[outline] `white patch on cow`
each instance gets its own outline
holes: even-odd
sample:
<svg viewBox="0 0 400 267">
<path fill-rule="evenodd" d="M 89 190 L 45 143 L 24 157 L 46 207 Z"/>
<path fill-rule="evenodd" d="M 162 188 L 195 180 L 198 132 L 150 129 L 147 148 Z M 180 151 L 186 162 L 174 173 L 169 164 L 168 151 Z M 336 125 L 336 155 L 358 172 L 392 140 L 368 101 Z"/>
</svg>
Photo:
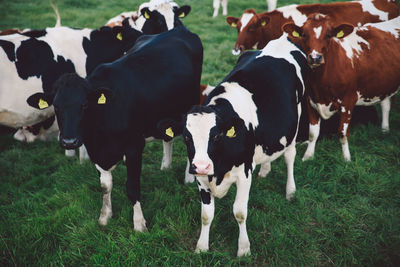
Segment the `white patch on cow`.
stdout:
<svg viewBox="0 0 400 267">
<path fill-rule="evenodd" d="M 287 168 L 287 173 L 286 194 L 286 198 L 287 200 L 291 200 L 294 196 L 295 190 L 296 192 L 296 187 L 294 177 L 294 164 L 296 153 L 296 149 L 295 145 L 296 143 L 295 138 L 285 151 L 284 155 L 285 161 Z"/>
<path fill-rule="evenodd" d="M 75 67 L 76 73 L 82 77 L 86 77 L 86 67 L 85 69 L 87 55 L 84 50 L 82 45 L 84 37 L 90 38 L 91 29 L 73 29 L 66 27 L 58 27 L 54 28 L 46 28 L 47 33 L 45 36 L 37 38 L 39 40 L 45 41 L 51 48 L 54 54 L 54 60 L 57 60 L 57 56 L 63 56 L 66 60 L 70 59 L 73 63 Z"/>
<path fill-rule="evenodd" d="M 311 51 L 311 55 L 314 59 L 315 58 L 319 55 L 322 54 L 317 51 L 313 49 L 312 53 Z"/>
<path fill-rule="evenodd" d="M 293 4 L 293 5 L 284 6 L 284 7 L 277 8 L 277 11 L 281 12 L 283 16 L 284 17 L 288 19 L 291 17 L 296 25 L 302 27 L 306 20 L 307 20 L 307 16 L 303 14 L 297 9 L 298 5 Z"/>
<path fill-rule="evenodd" d="M 391 20 L 378 23 L 373 23 L 365 24 L 364 27 L 373 27 L 383 31 L 391 33 L 397 40 L 399 38 L 400 26 L 400 16 L 396 18 Z"/>
<path fill-rule="evenodd" d="M 351 156 L 349 150 L 348 141 L 346 136 L 345 136 L 341 138 L 340 137 L 340 141 L 342 145 L 342 150 L 345 161 L 349 162 L 350 160 L 351 162 Z"/>
<path fill-rule="evenodd" d="M 322 28 L 322 27 L 323 26 L 318 26 L 320 27 L 314 28 L 313 29 L 316 35 L 316 37 L 318 40 L 321 34 Z"/>
<path fill-rule="evenodd" d="M 382 119 L 381 128 L 383 132 L 388 132 L 389 130 L 389 114 L 391 106 L 390 97 L 388 97 L 381 101 Z"/>
<path fill-rule="evenodd" d="M 256 111 L 257 111 L 257 107 L 254 102 L 252 98 L 252 94 L 247 90 L 235 82 L 225 82 L 221 84 L 224 88 L 225 92 L 216 96 L 212 98 L 209 105 L 216 105 L 215 101 L 222 98 L 227 100 L 232 106 L 234 110 L 239 116 L 242 120 L 243 119 L 247 129 L 249 130 L 250 122 L 255 129 L 259 125 L 258 118 Z"/>
<path fill-rule="evenodd" d="M 271 162 L 278 158 L 279 157 L 284 153 L 284 149 L 276 152 L 271 155 L 268 155 L 264 153 L 262 146 L 258 145 L 259 146 L 256 146 L 253 158 L 253 161 L 257 164 L 261 164 L 267 162 Z"/>
<path fill-rule="evenodd" d="M 346 112 L 346 110 L 344 106 L 341 107 L 341 112 L 344 113 Z"/>
<path fill-rule="evenodd" d="M 256 50 L 258 46 L 258 43 L 260 42 L 256 42 L 253 46 L 252 49 Z"/>
<path fill-rule="evenodd" d="M 376 96 L 372 98 L 366 98 L 361 95 L 360 91 L 357 91 L 357 95 L 358 99 L 357 100 L 356 105 L 367 106 L 369 106 L 381 101 L 380 97 Z"/>
<path fill-rule="evenodd" d="M 133 218 L 134 230 L 138 232 L 142 232 L 147 230 L 146 225 L 146 221 L 143 215 L 142 208 L 141 210 L 141 205 L 139 201 L 138 201 L 134 204 L 133 209 Z"/>
<path fill-rule="evenodd" d="M 358 58 L 361 53 L 363 52 L 363 47 L 362 49 L 361 44 L 365 44 L 368 48 L 369 50 L 369 43 L 364 39 L 361 36 L 357 35 L 355 29 L 352 33 L 345 37 L 340 39 L 335 37 L 332 39 L 335 41 L 345 50 L 346 55 L 351 61 L 351 63 L 354 69 L 353 59 L 355 55 Z"/>
<path fill-rule="evenodd" d="M 320 119 L 316 125 L 309 124 L 309 140 L 307 148 L 305 153 L 302 159 L 303 162 L 314 157 L 315 148 L 316 142 L 319 136 L 320 128 Z"/>
<path fill-rule="evenodd" d="M 287 141 L 286 137 L 284 136 L 278 141 L 285 147 L 286 147 Z"/>
<path fill-rule="evenodd" d="M 310 99 L 310 103 L 313 108 L 318 111 L 318 112 L 323 119 L 328 119 L 334 114 L 338 111 L 335 110 L 331 111 L 331 109 L 332 103 L 329 103 L 329 105 L 317 103 L 315 103 L 311 100 Z"/>
<path fill-rule="evenodd" d="M 175 14 L 172 7 L 169 3 L 164 3 L 156 7 L 156 9 L 160 14 L 164 16 L 168 30 L 170 30 L 174 28 L 174 22 Z"/>
<path fill-rule="evenodd" d="M 388 19 L 389 13 L 380 10 L 375 7 L 372 0 L 363 0 L 359 1 L 356 1 L 357 4 L 358 2 L 361 6 L 363 10 L 363 12 L 367 12 L 373 15 L 379 16 L 379 19 L 382 21 L 387 21 Z"/>
<path fill-rule="evenodd" d="M 114 165 L 111 169 L 107 170 L 102 169 L 99 165 L 95 164 L 96 169 L 100 172 L 100 182 L 103 192 L 103 203 L 100 215 L 98 221 L 99 225 L 107 225 L 109 219 L 111 218 L 112 214 L 111 193 L 113 185 L 112 180 L 112 176 L 111 172 L 115 167 Z"/>
<path fill-rule="evenodd" d="M 161 167 L 161 168 L 159 169 L 164 170 L 171 168 L 172 158 L 172 154 L 173 148 L 172 150 L 173 145 L 173 141 L 172 140 L 168 142 L 167 142 L 163 140 L 163 155 Z"/>
<path fill-rule="evenodd" d="M 240 22 L 241 20 L 242 27 L 241 25 L 240 31 L 242 31 L 247 25 L 254 15 L 253 13 L 244 13 L 241 17 Z"/>
<path fill-rule="evenodd" d="M 213 86 L 207 85 L 206 89 L 202 92 L 202 95 L 207 96 L 212 92 L 212 89 L 213 91 L 215 87 Z"/>
<path fill-rule="evenodd" d="M 358 27 L 362 26 L 362 24 L 363 23 L 359 22 L 357 24 Z"/>
<path fill-rule="evenodd" d="M 294 66 L 296 70 L 296 73 L 303 86 L 303 94 L 305 89 L 300 66 L 291 53 L 291 52 L 296 51 L 300 52 L 305 58 L 305 54 L 295 46 L 292 42 L 288 41 L 288 33 L 284 33 L 279 39 L 273 40 L 266 45 L 259 56 L 257 58 L 264 56 L 270 56 L 276 58 L 280 58 L 284 59 Z"/>
<path fill-rule="evenodd" d="M 196 113 L 194 114 L 188 114 L 186 122 L 186 128 L 192 136 L 194 146 L 195 150 L 195 154 L 192 163 L 195 164 L 198 162 L 211 165 L 210 172 L 212 174 L 214 169 L 213 166 L 213 162 L 209 157 L 207 152 L 208 148 L 209 135 L 210 131 L 216 124 L 216 117 L 215 113 Z"/>
<path fill-rule="evenodd" d="M 348 123 L 344 123 L 343 126 L 342 135 L 345 136 L 346 136 L 347 131 L 349 123 L 348 125 Z"/>
</svg>

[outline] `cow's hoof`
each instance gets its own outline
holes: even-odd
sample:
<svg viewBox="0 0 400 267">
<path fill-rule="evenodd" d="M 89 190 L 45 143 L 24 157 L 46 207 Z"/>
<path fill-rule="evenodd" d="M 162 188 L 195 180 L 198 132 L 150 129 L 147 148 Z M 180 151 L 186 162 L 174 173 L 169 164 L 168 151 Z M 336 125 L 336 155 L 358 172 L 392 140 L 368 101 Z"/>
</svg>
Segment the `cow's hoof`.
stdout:
<svg viewBox="0 0 400 267">
<path fill-rule="evenodd" d="M 202 244 L 197 244 L 195 251 L 195 253 L 199 254 L 199 253 L 203 252 L 207 252 L 209 250 L 208 247 L 209 246 L 200 245 Z"/>
<path fill-rule="evenodd" d="M 187 174 L 189 173 L 185 174 L 185 178 L 184 183 L 186 184 L 193 183 L 195 180 L 195 176 L 191 174 Z"/>
<path fill-rule="evenodd" d="M 389 131 L 389 127 L 385 127 L 381 129 L 383 131 L 381 132 L 385 134 L 389 133 L 390 129 Z"/>
<path fill-rule="evenodd" d="M 138 232 L 146 232 L 148 231 L 146 226 L 146 222 L 144 219 L 140 221 L 134 221 L 134 230 Z"/>
<path fill-rule="evenodd" d="M 74 157 L 75 155 L 75 150 L 65 150 L 65 155 L 68 157 Z"/>
<path fill-rule="evenodd" d="M 304 154 L 303 158 L 302 159 L 303 162 L 309 160 L 313 158 L 313 154 L 306 154 L 308 153 Z"/>
<path fill-rule="evenodd" d="M 250 244 L 247 245 L 249 246 L 245 246 L 243 247 L 238 249 L 237 253 L 237 257 L 248 256 L 252 255 L 251 254 L 250 248 Z"/>
<path fill-rule="evenodd" d="M 287 201 L 291 201 L 294 200 L 295 196 L 295 191 L 291 192 L 293 193 L 287 193 L 286 195 L 286 199 Z"/>
<path fill-rule="evenodd" d="M 100 226 L 105 226 L 107 225 L 109 220 L 112 216 L 112 212 L 104 212 L 104 213 L 102 212 L 99 217 L 98 222 Z"/>
<path fill-rule="evenodd" d="M 166 170 L 171 168 L 171 163 L 167 164 L 162 163 L 160 170 L 163 170 L 161 171 Z"/>
</svg>

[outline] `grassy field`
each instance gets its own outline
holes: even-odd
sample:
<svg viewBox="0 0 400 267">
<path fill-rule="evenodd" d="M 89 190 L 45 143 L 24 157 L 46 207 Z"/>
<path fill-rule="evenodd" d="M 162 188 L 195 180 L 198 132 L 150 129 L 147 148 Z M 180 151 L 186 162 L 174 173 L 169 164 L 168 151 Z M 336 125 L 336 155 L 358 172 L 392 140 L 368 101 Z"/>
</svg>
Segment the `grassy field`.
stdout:
<svg viewBox="0 0 400 267">
<path fill-rule="evenodd" d="M 283 158 L 273 163 L 271 173 L 264 179 L 254 177 L 250 198 L 247 225 L 252 253 L 250 257 L 236 258 L 238 228 L 232 212 L 235 188 L 231 189 L 224 199 L 216 201 L 215 218 L 211 228 L 209 252 L 200 254 L 193 253 L 200 231 L 200 198 L 196 184 L 183 185 L 186 149 L 180 137 L 175 141 L 172 170 L 159 171 L 162 154 L 162 142 L 147 143 L 143 159 L 142 186 L 142 207 L 149 231 L 145 233 L 137 233 L 133 230 L 131 205 L 125 194 L 126 167 L 121 164 L 113 173 L 114 183 L 112 198 L 114 215 L 107 227 L 101 228 L 97 223 L 102 201 L 101 189 L 95 168 L 91 163 L 79 164 L 78 158 L 66 158 L 56 141 L 45 143 L 38 141 L 32 144 L 19 143 L 8 136 L 0 136 L 0 266 L 21 265 L 70 266 L 85 265 L 126 266 L 212 266 L 249 265 L 254 266 L 323 265 L 400 266 L 400 104 L 398 100 L 392 107 L 389 134 L 382 134 L 379 126 L 374 125 L 353 127 L 350 134 L 351 163 L 344 163 L 338 137 L 318 141 L 315 160 L 304 163 L 300 161 L 306 145 L 298 145 L 298 154 L 295 164 L 295 177 L 297 185 L 296 199 L 289 203 L 285 200 L 286 169 Z M 212 0 L 178 0 L 178 4 L 191 4 L 192 11 L 184 21 L 186 26 L 201 37 L 205 50 L 202 83 L 216 84 L 232 69 L 237 59 L 231 53 L 237 32 L 229 27 L 222 16 L 212 19 Z M 120 12 L 136 9 L 140 1 L 57 0 L 57 4 L 61 14 L 62 24 L 67 26 L 97 28 Z M 20 0 L 8 1 L 0 0 L 0 29 L 13 28 L 42 28 L 55 25 L 55 17 L 47 0 L 24 1 Z M 239 16 L 245 8 L 252 7 L 259 11 L 266 10 L 265 0 L 229 0 L 229 15 Z M 278 0 L 279 7 L 293 2 Z M 307 0 L 301 3 L 315 2 Z"/>
</svg>

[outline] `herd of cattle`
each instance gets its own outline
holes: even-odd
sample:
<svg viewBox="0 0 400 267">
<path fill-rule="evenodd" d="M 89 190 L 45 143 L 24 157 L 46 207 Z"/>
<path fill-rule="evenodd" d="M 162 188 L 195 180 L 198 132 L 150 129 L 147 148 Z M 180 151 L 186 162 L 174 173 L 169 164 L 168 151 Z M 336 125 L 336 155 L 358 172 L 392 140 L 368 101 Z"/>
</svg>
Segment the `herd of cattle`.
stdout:
<svg viewBox="0 0 400 267">
<path fill-rule="evenodd" d="M 152 0 L 141 5 L 137 12 L 123 13 L 99 29 L 74 29 L 59 25 L 41 30 L 31 30 L 4 32 L 0 39 L 0 124 L 19 129 L 15 138 L 31 141 L 50 127 L 59 134 L 59 143 L 65 150 L 86 147 L 89 158 L 97 167 L 103 192 L 103 204 L 98 223 L 105 226 L 112 215 L 111 201 L 112 179 L 111 171 L 125 157 L 127 172 L 127 194 L 133 205 L 133 222 L 136 232 L 147 229 L 140 203 L 140 181 L 142 154 L 146 139 L 163 139 L 164 155 L 161 169 L 170 168 L 173 138 L 181 134 L 187 147 L 188 161 L 185 182 L 191 182 L 196 178 L 201 198 L 201 232 L 196 251 L 206 251 L 209 247 L 209 229 L 214 216 L 214 197 L 222 198 L 234 182 L 238 186 L 233 211 L 239 226 L 238 256 L 250 254 L 250 244 L 246 229 L 247 207 L 253 171 L 257 164 L 261 164 L 259 176 L 264 177 L 269 173 L 272 161 L 284 154 L 287 167 L 286 199 L 291 199 L 296 189 L 293 171 L 298 136 L 305 128 L 309 133 L 309 141 L 303 160 L 312 159 L 321 126 L 320 119 L 329 120 L 337 112 L 339 121 L 333 122 L 339 134 L 345 161 L 351 160 L 348 144 L 349 126 L 356 106 L 369 106 L 380 102 L 382 109 L 382 131 L 389 131 L 390 98 L 398 91 L 400 84 L 400 26 L 399 7 L 395 0 L 365 0 L 327 4 L 293 5 L 281 7 L 268 12 L 258 13 L 253 9 L 246 9 L 240 18 L 228 16 L 226 22 L 239 32 L 232 54 L 240 56 L 232 71 L 215 87 L 200 85 L 203 59 L 203 48 L 200 38 L 183 26 L 181 19 L 189 14 L 191 6 L 181 6 L 169 0 Z M 214 0 L 215 17 L 221 2 Z M 222 0 L 225 15 L 228 0 Z M 277 1 L 268 1 L 268 5 L 275 7 Z M 81 150 L 81 157 L 85 158 L 85 149 Z"/>
</svg>

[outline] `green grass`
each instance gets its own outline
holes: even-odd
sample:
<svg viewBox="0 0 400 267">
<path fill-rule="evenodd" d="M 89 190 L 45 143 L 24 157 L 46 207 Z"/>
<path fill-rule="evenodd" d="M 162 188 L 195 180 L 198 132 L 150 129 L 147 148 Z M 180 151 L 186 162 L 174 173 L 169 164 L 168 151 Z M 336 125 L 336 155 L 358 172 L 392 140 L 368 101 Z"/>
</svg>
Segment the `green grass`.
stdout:
<svg viewBox="0 0 400 267">
<path fill-rule="evenodd" d="M 125 194 L 126 167 L 121 164 L 113 173 L 114 185 L 112 196 L 114 214 L 107 227 L 99 227 L 97 221 L 101 207 L 102 195 L 97 172 L 91 163 L 80 165 L 77 158 L 66 158 L 57 142 L 25 144 L 13 140 L 11 136 L 0 136 L 0 265 L 53 265 L 160 266 L 213 266 L 250 265 L 254 266 L 323 265 L 400 266 L 400 104 L 398 100 L 392 107 L 390 122 L 391 130 L 390 134 L 382 134 L 378 126 L 372 125 L 351 128 L 350 141 L 351 163 L 344 163 L 339 141 L 336 137 L 319 141 L 314 160 L 302 164 L 301 159 L 306 147 L 299 144 L 295 167 L 297 190 L 295 201 L 288 203 L 285 198 L 286 167 L 282 158 L 273 163 L 271 172 L 266 179 L 254 178 L 250 196 L 247 226 L 253 254 L 249 257 L 236 258 L 238 228 L 232 212 L 235 188 L 231 189 L 224 199 L 216 201 L 215 219 L 211 227 L 209 252 L 198 255 L 193 252 L 200 232 L 200 198 L 196 184 L 183 186 L 186 153 L 181 137 L 175 141 L 173 157 L 173 169 L 163 172 L 159 170 L 162 154 L 162 142 L 148 143 L 144 151 L 142 181 L 142 205 L 149 232 L 137 233 L 133 230 L 131 205 Z M 184 21 L 186 26 L 201 37 L 205 50 L 202 83 L 216 84 L 232 69 L 237 58 L 230 54 L 237 32 L 229 27 L 222 16 L 212 19 L 212 0 L 181 0 L 179 4 L 190 4 L 193 10 Z M 57 0 L 63 26 L 98 28 L 119 12 L 136 9 L 140 1 Z M 0 0 L 0 29 L 13 28 L 42 28 L 55 25 L 55 18 L 47 0 L 26 1 L 18 0 L 10 1 Z M 229 15 L 239 16 L 246 7 L 253 7 L 260 11 L 266 9 L 264 0 L 230 0 Z M 286 0 L 277 2 L 279 6 L 292 3 Z"/>
</svg>

